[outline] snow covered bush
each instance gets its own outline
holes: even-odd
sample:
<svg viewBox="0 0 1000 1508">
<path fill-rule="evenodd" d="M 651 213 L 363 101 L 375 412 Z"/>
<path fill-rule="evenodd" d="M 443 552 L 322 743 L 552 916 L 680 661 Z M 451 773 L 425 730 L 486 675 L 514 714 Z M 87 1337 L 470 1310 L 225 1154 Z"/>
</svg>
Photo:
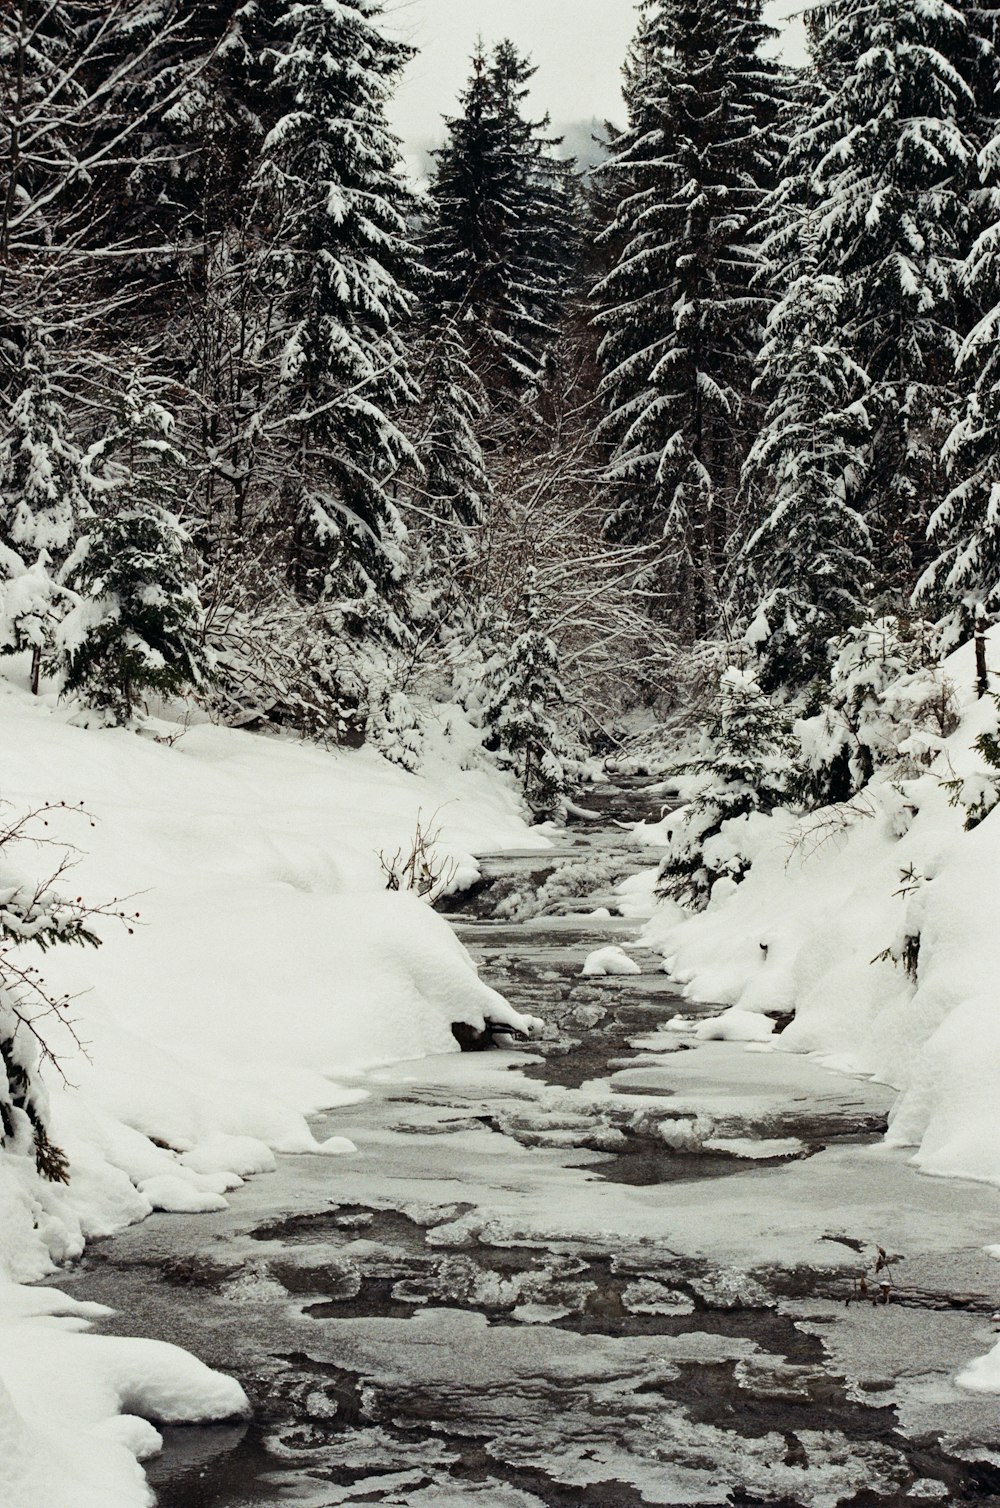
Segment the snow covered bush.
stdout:
<svg viewBox="0 0 1000 1508">
<path fill-rule="evenodd" d="M 43 658 L 50 649 L 62 618 L 74 601 L 74 596 L 54 579 L 48 554 L 43 550 L 29 567 L 14 550 L 0 543 L 0 574 L 5 580 L 0 596 L 0 653 L 16 653 L 23 650 L 29 650 L 32 658 L 31 685 L 35 694 L 39 690 Z"/>
<path fill-rule="evenodd" d="M 954 688 L 929 653 L 929 635 L 922 624 L 904 625 L 890 616 L 851 629 L 834 644 L 830 687 L 826 704 L 816 715 L 798 721 L 795 730 L 802 747 L 804 769 L 803 786 L 806 799 L 815 806 L 844 802 L 863 788 L 879 769 L 904 775 L 926 766 L 957 724 Z"/>
<path fill-rule="evenodd" d="M 767 814 L 788 802 L 797 777 L 793 740 L 782 716 L 749 673 L 732 666 L 721 675 L 715 719 L 703 738 L 698 753 L 677 772 L 694 778 L 695 795 L 665 823 L 669 841 L 657 880 L 657 893 L 700 909 L 708 903 L 715 883 L 724 878 L 738 884 L 753 858 L 745 840 L 752 839 L 753 825 L 747 820 L 759 814 Z"/>
<path fill-rule="evenodd" d="M 57 1064 L 50 1029 L 55 1025 L 75 1042 L 74 1030 L 66 1017 L 68 999 L 53 997 L 35 966 L 23 963 L 21 948 L 31 942 L 43 951 L 59 943 L 100 944 L 90 922 L 99 912 L 77 899 L 69 901 L 57 889 L 69 863 L 64 854 L 51 875 L 40 881 L 22 874 L 12 860 L 12 851 L 26 842 L 46 843 L 42 830 L 52 809 L 45 807 L 21 817 L 0 819 L 0 1086 L 0 1147 L 14 1155 L 33 1155 L 38 1172 L 50 1181 L 67 1181 L 68 1167 L 64 1153 L 49 1140 L 47 1125 L 48 1101 L 39 1071 L 44 1063 Z"/>
<path fill-rule="evenodd" d="M 366 730 L 367 738 L 384 757 L 410 771 L 419 769 L 423 745 L 423 737 L 420 717 L 410 698 L 403 692 L 387 685 L 372 699 Z"/>
<path fill-rule="evenodd" d="M 363 679 L 356 666 L 357 655 L 348 638 L 341 613 L 324 604 L 306 604 L 297 600 L 278 565 L 255 554 L 224 559 L 201 585 L 205 606 L 202 633 L 213 664 L 212 680 L 205 693 L 209 707 L 227 724 L 244 727 L 266 724 L 292 729 L 317 740 L 344 745 L 359 743 L 363 736 Z"/>
<path fill-rule="evenodd" d="M 973 742 L 972 747 L 980 757 L 985 767 L 943 781 L 945 789 L 949 791 L 952 805 L 963 807 L 965 814 L 964 826 L 967 831 L 974 829 L 1000 804 L 1000 696 L 991 693 L 991 699 L 997 711 L 993 727 L 982 732 Z"/>
</svg>

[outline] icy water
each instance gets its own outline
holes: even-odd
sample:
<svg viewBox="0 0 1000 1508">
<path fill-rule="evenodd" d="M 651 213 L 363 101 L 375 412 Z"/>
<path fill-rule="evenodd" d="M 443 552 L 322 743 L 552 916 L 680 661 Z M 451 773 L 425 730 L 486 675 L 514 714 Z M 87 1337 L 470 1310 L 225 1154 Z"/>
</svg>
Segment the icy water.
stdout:
<svg viewBox="0 0 1000 1508">
<path fill-rule="evenodd" d="M 617 822 L 649 814 L 657 798 L 630 786 L 585 797 L 601 820 L 571 827 L 555 853 L 486 861 L 487 884 L 451 919 L 492 984 L 547 1023 L 547 1038 L 525 1050 L 457 1055 L 398 1066 L 364 1082 L 370 1097 L 316 1127 L 356 1141 L 353 1158 L 284 1158 L 277 1174 L 249 1182 L 221 1215 L 161 1216 L 92 1249 L 66 1283 L 73 1295 L 112 1304 L 119 1314 L 107 1327 L 177 1341 L 242 1380 L 256 1405 L 249 1427 L 167 1431 L 165 1455 L 150 1467 L 161 1508 L 319 1508 L 373 1503 L 419 1508 L 635 1508 L 639 1504 L 834 1508 L 938 1502 L 1000 1504 L 1000 1401 L 957 1390 L 954 1372 L 993 1344 L 1000 1268 L 981 1248 L 1000 1239 L 1000 1199 L 985 1188 L 922 1178 L 879 1142 L 891 1094 L 787 1054 L 690 1041 L 667 1026 L 684 1009 L 654 956 L 637 952 L 643 975 L 593 980 L 579 975 L 587 951 L 634 935 L 634 923 L 587 913 L 614 904 L 613 883 L 643 863 Z M 880 1244 L 892 1260 L 887 1304 L 856 1296 Z"/>
</svg>

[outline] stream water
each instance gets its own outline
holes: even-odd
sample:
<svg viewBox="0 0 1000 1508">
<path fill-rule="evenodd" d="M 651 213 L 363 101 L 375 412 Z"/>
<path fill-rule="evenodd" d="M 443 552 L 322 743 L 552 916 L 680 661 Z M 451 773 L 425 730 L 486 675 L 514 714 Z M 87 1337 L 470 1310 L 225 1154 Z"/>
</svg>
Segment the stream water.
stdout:
<svg viewBox="0 0 1000 1508">
<path fill-rule="evenodd" d="M 788 1054 L 693 1039 L 669 1023 L 685 1011 L 656 957 L 636 950 L 641 976 L 581 978 L 587 951 L 634 935 L 634 924 L 614 915 L 614 884 L 644 862 L 619 823 L 646 815 L 658 799 L 626 783 L 585 797 L 597 819 L 570 827 L 556 851 L 484 861 L 485 884 L 451 919 L 485 974 L 515 1005 L 546 1020 L 546 1038 L 521 1050 L 461 1054 L 396 1066 L 364 1080 L 369 1097 L 316 1127 L 354 1140 L 356 1157 L 283 1157 L 278 1173 L 246 1184 L 219 1215 L 161 1215 L 92 1248 L 63 1286 L 117 1310 L 107 1329 L 177 1341 L 243 1381 L 256 1407 L 250 1425 L 166 1431 L 165 1453 L 149 1467 L 161 1508 L 316 1508 L 369 1503 L 435 1508 L 630 1508 L 640 1504 L 825 1508 L 934 1502 L 1000 1504 L 1000 1401 L 958 1390 L 954 1373 L 993 1344 L 1000 1266 L 982 1250 L 1000 1231 L 996 1191 L 921 1177 L 880 1141 L 891 1094 Z M 857 1290 L 879 1244 L 891 1259 L 889 1303 L 872 1305 Z"/>
</svg>

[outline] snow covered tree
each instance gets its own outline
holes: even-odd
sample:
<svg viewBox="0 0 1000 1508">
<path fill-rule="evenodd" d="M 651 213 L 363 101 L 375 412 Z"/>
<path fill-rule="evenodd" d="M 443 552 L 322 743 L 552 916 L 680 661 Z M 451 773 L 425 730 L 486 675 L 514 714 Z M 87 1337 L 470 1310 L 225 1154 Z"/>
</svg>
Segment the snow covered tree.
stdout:
<svg viewBox="0 0 1000 1508">
<path fill-rule="evenodd" d="M 473 58 L 473 74 L 459 102 L 461 114 L 446 121 L 448 138 L 437 159 L 430 190 L 431 212 L 425 240 L 427 260 L 433 277 L 430 299 L 437 318 L 460 326 L 476 373 L 486 383 L 494 400 L 506 391 L 523 392 L 535 383 L 544 350 L 555 334 L 558 314 L 572 278 L 578 232 L 572 163 L 560 163 L 553 154 L 560 142 L 545 135 L 548 121 L 532 122 L 523 114 L 528 84 L 535 70 L 510 42 L 502 42 L 489 57 L 481 47 Z"/>
<path fill-rule="evenodd" d="M 557 648 L 539 624 L 534 571 L 530 569 L 513 626 L 519 630 L 507 649 L 498 648 L 485 668 L 482 709 L 486 746 L 498 754 L 502 762 L 516 774 L 529 807 L 538 820 L 554 817 L 561 810 L 567 781 L 565 764 L 566 748 L 553 717 L 553 710 L 566 699 L 559 677 Z"/>
<path fill-rule="evenodd" d="M 612 452 L 606 478 L 615 503 L 607 525 L 611 539 L 648 543 L 673 621 L 689 635 L 704 637 L 717 612 L 717 584 L 733 522 L 733 507 L 751 423 L 750 388 L 766 301 L 749 290 L 758 265 L 755 244 L 757 210 L 771 167 L 759 124 L 762 95 L 774 90 L 774 71 L 758 56 L 767 34 L 757 0 L 741 0 L 736 7 L 721 0 L 648 0 L 627 78 L 629 123 L 599 173 L 614 192 L 618 211 L 603 235 L 618 250 L 614 266 L 597 288 L 606 417 L 602 432 Z"/>
<path fill-rule="evenodd" d="M 420 491 L 437 517 L 463 525 L 477 525 L 483 520 L 490 487 L 483 450 L 478 431 L 487 403 L 485 389 L 469 363 L 468 355 L 458 327 L 448 324 L 438 330 L 429 330 L 426 339 L 426 357 L 420 378 L 423 406 L 421 430 L 415 448 L 422 467 Z"/>
<path fill-rule="evenodd" d="M 399 327 L 410 316 L 416 273 L 405 220 L 414 202 L 402 176 L 399 147 L 386 122 L 387 97 L 411 50 L 384 35 L 379 0 L 305 0 L 288 4 L 282 23 L 286 38 L 274 59 L 274 88 L 289 107 L 264 141 L 256 183 L 274 229 L 264 271 L 275 294 L 280 373 L 276 409 L 284 471 L 280 508 L 286 529 L 290 575 L 298 592 L 308 598 L 338 592 L 360 597 L 387 591 L 403 572 L 403 529 L 390 492 L 391 479 L 413 454 L 393 415 L 416 396 Z"/>
<path fill-rule="evenodd" d="M 744 845 L 745 830 L 722 832 L 723 825 L 756 814 L 766 815 L 791 801 L 795 782 L 794 742 L 783 716 L 748 672 L 732 666 L 722 674 L 714 720 L 703 736 L 697 756 L 680 767 L 682 773 L 697 780 L 695 796 L 669 816 L 668 847 L 659 869 L 656 892 L 700 910 L 707 905 L 716 882 L 723 878 L 738 884 L 749 867 L 750 858 Z"/>
<path fill-rule="evenodd" d="M 101 511 L 68 560 L 65 577 L 80 599 L 59 627 L 58 650 L 65 691 L 78 692 L 91 704 L 122 723 L 129 719 L 142 699 L 151 692 L 168 697 L 203 682 L 207 666 L 201 638 L 200 610 L 188 557 L 187 536 L 166 503 L 172 500 L 182 459 L 169 440 L 173 419 L 154 397 L 142 375 L 136 373 L 128 384 L 117 426 L 92 452 L 91 465 L 104 501 Z"/>
<path fill-rule="evenodd" d="M 845 290 L 841 278 L 807 272 L 795 280 L 770 314 L 756 388 L 769 405 L 744 469 L 744 491 L 755 526 L 740 553 L 736 585 L 740 617 L 757 662 L 757 678 L 764 691 L 798 690 L 829 672 L 828 642 L 863 617 L 872 573 L 869 529 L 855 506 L 857 489 L 864 475 L 869 437 L 866 375 L 843 345 L 840 333 Z"/>
<path fill-rule="evenodd" d="M 213 566 L 225 550 L 242 547 L 252 511 L 273 482 L 259 474 L 267 449 L 259 433 L 259 411 L 271 392 L 260 357 L 271 303 L 259 266 L 270 236 L 250 183 L 265 134 L 283 111 L 270 82 L 269 48 L 275 46 L 279 0 L 186 0 L 181 28 L 163 37 L 164 15 L 179 10 L 174 0 L 148 0 L 144 10 L 118 40 L 123 55 L 135 48 L 135 31 L 150 38 L 153 50 L 144 70 L 126 77 L 115 101 L 116 118 L 144 120 L 141 151 L 128 155 L 106 189 L 120 217 L 123 208 L 140 249 L 124 263 L 136 285 L 135 306 L 144 329 L 140 339 L 155 344 L 161 368 L 182 377 L 191 391 L 185 405 L 174 404 L 192 466 L 189 489 L 193 534 Z M 159 245 L 155 257 L 143 253 L 143 242 Z M 139 322 L 130 325 L 129 338 L 135 340 Z"/>
<path fill-rule="evenodd" d="M 37 693 L 41 663 L 66 599 L 58 579 L 58 567 L 65 558 L 77 530 L 90 511 L 91 501 L 83 454 L 75 439 L 62 397 L 52 379 L 52 338 L 39 324 L 30 326 L 20 352 L 8 342 L 4 386 L 13 396 L 0 441 L 0 652 L 32 651 L 32 687 Z"/>
<path fill-rule="evenodd" d="M 974 234 L 982 103 L 998 82 L 993 48 L 977 32 L 974 8 L 936 0 L 872 0 L 860 8 L 850 0 L 833 0 L 813 16 L 813 46 L 820 91 L 790 148 L 790 165 L 805 163 L 814 196 L 805 208 L 819 271 L 842 277 L 845 289 L 843 321 L 846 346 L 868 375 L 872 441 L 858 506 L 876 537 L 884 584 L 890 591 L 910 590 L 914 564 L 921 564 L 927 517 L 942 494 L 941 445 L 949 429 L 955 400 L 954 373 L 963 322 L 961 275 Z"/>
<path fill-rule="evenodd" d="M 930 625 L 916 621 L 906 624 L 890 617 L 855 625 L 830 646 L 832 665 L 829 691 L 821 711 L 795 725 L 803 760 L 803 795 L 815 806 L 846 801 L 862 789 L 880 769 L 910 774 L 936 752 L 957 724 L 953 690 L 932 654 Z"/>
<path fill-rule="evenodd" d="M 479 432 L 488 404 L 485 390 L 471 366 L 459 328 L 449 323 L 437 329 L 427 320 L 420 345 L 418 376 L 421 395 L 413 444 L 420 468 L 402 495 L 401 505 L 410 540 L 407 620 L 418 644 L 442 646 L 465 617 L 467 593 L 473 588 L 475 552 L 491 500 L 491 485 Z"/>
<path fill-rule="evenodd" d="M 79 519 L 87 513 L 89 502 L 81 449 L 74 438 L 62 398 L 51 380 L 52 337 L 37 325 L 29 330 L 12 383 L 15 393 L 0 456 L 0 538 L 28 559 L 45 550 L 54 558 L 66 554 Z"/>
<path fill-rule="evenodd" d="M 966 390 L 963 408 L 944 449 L 951 489 L 930 517 L 928 533 L 933 556 L 917 586 L 915 600 L 922 608 L 932 610 L 941 622 L 945 647 L 951 648 L 972 634 L 978 616 L 994 617 L 1000 610 L 1000 219 L 996 219 L 978 239 L 966 274 L 966 286 L 980 309 L 985 311 L 963 343 L 958 370 L 959 381 Z M 983 155 L 984 178 L 996 180 L 995 164 L 1000 163 L 1000 136 L 996 137 Z M 995 216 L 1000 212 L 1000 191 L 994 188 L 983 195 Z"/>
</svg>

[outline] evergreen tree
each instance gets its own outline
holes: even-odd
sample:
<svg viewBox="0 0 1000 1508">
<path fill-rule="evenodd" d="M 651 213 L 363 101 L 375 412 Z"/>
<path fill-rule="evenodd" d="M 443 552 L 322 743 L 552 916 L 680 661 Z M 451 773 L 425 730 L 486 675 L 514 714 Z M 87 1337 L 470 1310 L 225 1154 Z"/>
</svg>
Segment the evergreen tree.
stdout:
<svg viewBox="0 0 1000 1508">
<path fill-rule="evenodd" d="M 79 519 L 88 511 L 89 502 L 82 452 L 74 439 L 63 399 L 52 382 L 52 337 L 37 324 L 29 329 L 13 381 L 16 393 L 10 409 L 0 457 L 0 533 L 3 542 L 30 560 L 44 549 L 54 557 L 65 556 Z"/>
<path fill-rule="evenodd" d="M 531 811 L 539 821 L 556 815 L 561 811 L 567 780 L 565 766 L 566 748 L 551 714 L 566 698 L 560 681 L 556 646 L 540 626 L 534 570 L 530 568 L 514 622 L 519 631 L 507 649 L 498 649 L 486 667 L 482 721 L 487 734 L 486 743 L 516 775 Z"/>
<path fill-rule="evenodd" d="M 203 681 L 207 668 L 200 635 L 200 611 L 188 557 L 187 536 L 166 504 L 174 500 L 182 459 L 169 440 L 173 419 L 152 394 L 143 375 L 136 373 L 125 392 L 120 418 L 111 434 L 92 452 L 91 463 L 104 496 L 102 511 L 74 551 L 65 574 L 80 600 L 61 625 L 58 642 L 65 691 L 82 693 L 87 701 L 119 722 L 127 721 L 146 694 L 174 695 Z"/>
<path fill-rule="evenodd" d="M 606 418 L 602 432 L 613 453 L 606 478 L 618 500 L 607 524 L 611 539 L 649 544 L 673 619 L 683 631 L 699 638 L 711 630 L 717 610 L 717 582 L 732 528 L 734 502 L 751 424 L 750 387 L 766 300 L 749 291 L 757 266 L 755 239 L 759 201 L 771 170 L 759 123 L 763 97 L 776 88 L 775 73 L 757 55 L 767 35 L 756 0 L 741 0 L 736 9 L 720 0 L 649 0 L 627 76 L 629 124 L 600 173 L 613 185 L 618 210 L 604 237 L 620 247 L 614 267 L 595 291 L 604 337 L 601 350 Z"/>
<path fill-rule="evenodd" d="M 723 824 L 759 813 L 766 814 L 789 802 L 795 779 L 792 738 L 779 710 L 771 703 L 751 674 L 732 666 L 721 676 L 715 718 L 703 736 L 697 756 L 682 767 L 683 773 L 700 777 L 698 795 L 671 815 L 668 831 L 668 848 L 659 868 L 657 893 L 703 910 L 718 879 L 740 882 L 750 865 L 737 833 L 722 834 Z"/>
<path fill-rule="evenodd" d="M 277 23 L 286 9 L 281 0 L 185 0 L 147 0 L 115 38 L 122 57 L 147 46 L 146 66 L 127 72 L 110 113 L 114 130 L 124 120 L 142 120 L 141 149 L 128 153 L 104 190 L 116 220 L 124 210 L 138 243 L 136 255 L 123 260 L 135 287 L 132 306 L 142 314 L 144 344 L 155 342 L 158 365 L 191 388 L 189 402 L 176 411 L 191 461 L 190 495 L 192 531 L 212 568 L 220 570 L 223 556 L 243 557 L 264 499 L 273 496 L 275 468 L 260 426 L 261 411 L 273 394 L 273 377 L 262 351 L 271 316 L 269 286 L 261 268 L 274 231 L 250 185 L 265 136 L 291 105 L 273 80 L 273 52 L 283 38 Z M 171 29 L 166 19 L 181 9 L 182 24 Z M 121 277 L 123 258 L 115 258 L 113 275 Z M 157 245 L 156 255 L 145 254 L 144 241 Z"/>
<path fill-rule="evenodd" d="M 921 562 L 927 514 L 942 494 L 940 451 L 954 406 L 954 370 L 963 326 L 962 269 L 973 237 L 983 99 L 997 84 L 996 61 L 991 47 L 976 33 L 973 8 L 935 0 L 873 0 L 861 8 L 847 0 L 834 0 L 813 17 L 813 43 L 820 93 L 791 147 L 790 164 L 809 175 L 812 191 L 806 218 L 819 270 L 845 280 L 844 335 L 848 350 L 868 374 L 872 440 L 859 506 L 875 534 L 886 587 L 896 592 L 911 585 L 913 564 Z"/>
<path fill-rule="evenodd" d="M 264 142 L 257 186 L 275 226 L 266 270 L 276 297 L 280 358 L 278 406 L 285 459 L 281 506 L 289 533 L 287 548 L 292 579 L 299 593 L 311 598 L 333 591 L 361 596 L 387 591 L 402 572 L 403 529 L 390 492 L 390 480 L 412 453 L 393 415 L 415 397 L 400 327 L 411 311 L 415 269 L 405 221 L 413 201 L 402 177 L 398 144 L 385 122 L 386 99 L 411 50 L 383 34 L 379 0 L 305 0 L 288 6 L 282 23 L 287 39 L 274 58 L 275 89 L 290 105 Z"/>
<path fill-rule="evenodd" d="M 489 480 L 478 430 L 488 403 L 484 387 L 472 369 L 459 330 L 450 323 L 439 330 L 428 332 L 425 362 L 421 374 L 424 415 L 416 450 L 423 470 L 421 491 L 438 517 L 465 525 L 481 524 L 489 496 Z"/>
<path fill-rule="evenodd" d="M 438 320 L 457 323 L 463 330 L 474 368 L 493 394 L 510 390 L 521 393 L 535 384 L 544 352 L 554 335 L 561 307 L 573 278 L 579 237 L 574 166 L 553 156 L 559 140 L 545 136 L 549 121 L 530 122 L 524 115 L 527 86 L 535 70 L 510 42 L 502 42 L 488 58 L 481 46 L 473 59 L 473 74 L 460 100 L 461 114 L 447 121 L 448 141 L 439 152 L 430 191 L 431 214 L 426 237 L 426 254 L 433 278 L 430 301 Z"/>
<path fill-rule="evenodd" d="M 963 344 L 958 379 L 968 389 L 961 414 L 946 444 L 945 457 L 952 488 L 931 516 L 928 533 L 933 556 L 917 586 L 916 601 L 940 617 L 945 647 L 950 648 L 972 633 L 978 616 L 1000 613 L 1000 219 L 981 235 L 970 262 L 966 285 L 984 313 Z M 986 174 L 992 161 L 1000 159 L 999 137 L 983 156 Z M 1000 210 L 1000 193 L 993 191 L 985 197 Z"/>
<path fill-rule="evenodd" d="M 855 505 L 857 486 L 864 474 L 869 435 L 865 374 L 841 344 L 843 284 L 837 277 L 807 273 L 796 279 L 771 313 L 760 361 L 759 395 L 770 400 L 761 431 L 753 445 L 744 470 L 744 489 L 751 518 L 760 519 L 741 552 L 737 578 L 738 605 L 748 640 L 756 653 L 759 684 L 767 692 L 782 688 L 796 690 L 829 672 L 828 643 L 862 618 L 872 572 L 870 535 Z"/>
<path fill-rule="evenodd" d="M 957 727 L 952 689 L 932 655 L 930 626 L 917 620 L 906 624 L 890 617 L 855 625 L 830 645 L 831 666 L 830 685 L 822 710 L 795 725 L 803 755 L 803 792 L 814 806 L 845 801 L 858 792 L 881 769 L 894 768 L 897 774 L 913 773 L 929 760 L 920 758 L 923 745 L 931 759 L 940 749 L 940 742 Z"/>
<path fill-rule="evenodd" d="M 8 371 L 4 385 L 14 394 L 0 443 L 0 614 L 3 634 L 0 652 L 32 651 L 32 687 L 37 693 L 42 659 L 65 601 L 57 574 L 82 520 L 90 513 L 90 491 L 83 455 L 73 435 L 63 400 L 52 379 L 53 348 L 51 336 L 40 325 L 32 324 L 20 352 L 7 345 Z"/>
</svg>

